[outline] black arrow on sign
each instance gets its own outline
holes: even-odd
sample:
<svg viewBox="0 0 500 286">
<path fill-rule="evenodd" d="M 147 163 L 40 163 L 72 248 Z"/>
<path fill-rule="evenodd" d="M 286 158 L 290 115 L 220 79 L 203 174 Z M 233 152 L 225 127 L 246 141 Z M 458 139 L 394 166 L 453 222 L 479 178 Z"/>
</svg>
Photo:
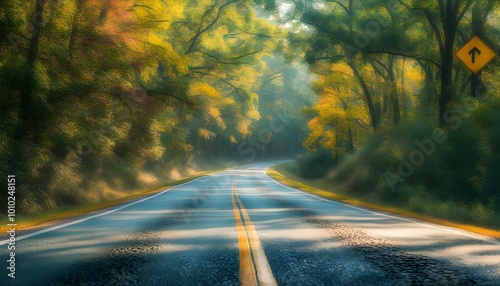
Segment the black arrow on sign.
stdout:
<svg viewBox="0 0 500 286">
<path fill-rule="evenodd" d="M 476 47 L 475 47 L 471 50 L 470 50 L 468 54 L 472 56 L 472 62 L 474 65 L 476 58 L 476 52 L 479 56 L 481 53 L 481 51 Z"/>
</svg>

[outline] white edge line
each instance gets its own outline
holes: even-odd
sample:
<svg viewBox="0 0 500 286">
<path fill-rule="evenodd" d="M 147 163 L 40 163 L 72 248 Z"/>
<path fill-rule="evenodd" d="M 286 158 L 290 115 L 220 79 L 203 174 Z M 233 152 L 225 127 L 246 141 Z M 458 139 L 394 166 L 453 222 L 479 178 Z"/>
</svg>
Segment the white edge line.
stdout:
<svg viewBox="0 0 500 286">
<path fill-rule="evenodd" d="M 495 238 L 490 238 L 481 234 L 471 233 L 469 235 L 468 231 L 449 227 L 445 227 L 436 225 L 432 225 L 428 223 L 423 223 L 408 218 L 404 218 L 387 214 L 377 212 L 373 211 L 367 209 L 354 206 L 344 203 L 332 200 L 327 199 L 319 196 L 308 193 L 304 191 L 289 187 L 279 182 L 272 178 L 264 171 L 264 175 L 277 184 L 288 189 L 328 202 L 341 205 L 359 210 L 377 215 L 391 218 L 412 223 L 422 226 L 446 231 L 452 233 L 467 237 L 496 245 L 500 245 L 500 242 L 496 241 L 495 242 Z"/>
<path fill-rule="evenodd" d="M 59 225 L 45 229 L 31 233 L 17 237 L 16 238 L 16 242 L 25 239 L 42 234 L 56 230 L 86 221 L 92 219 L 113 213 L 120 210 L 127 208 L 131 206 L 151 199 L 161 195 L 172 190 L 176 188 L 196 181 L 207 176 L 203 176 L 184 183 L 170 187 L 159 193 L 134 202 L 128 204 L 109 211 L 91 216 L 81 219 L 67 223 Z M 0 241 L 0 245 L 6 245 L 11 240 L 7 239 L 7 240 Z"/>
</svg>

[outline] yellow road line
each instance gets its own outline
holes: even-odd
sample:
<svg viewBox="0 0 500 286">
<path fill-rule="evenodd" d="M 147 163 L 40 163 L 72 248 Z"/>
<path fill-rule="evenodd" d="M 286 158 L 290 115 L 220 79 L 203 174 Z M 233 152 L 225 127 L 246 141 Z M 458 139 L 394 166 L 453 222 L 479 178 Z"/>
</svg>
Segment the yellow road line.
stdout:
<svg viewBox="0 0 500 286">
<path fill-rule="evenodd" d="M 256 277 L 255 268 L 251 256 L 250 251 L 250 247 L 244 225 L 242 223 L 238 207 L 237 208 L 233 190 L 232 192 L 232 200 L 234 215 L 236 221 L 236 225 L 238 238 L 239 251 L 240 259 L 240 282 L 242 286 L 258 285 Z M 233 189 L 234 191 L 234 182 L 233 184 Z"/>
<path fill-rule="evenodd" d="M 237 228 L 240 258 L 240 282 L 242 286 L 255 285 L 275 286 L 277 283 L 268 262 L 254 226 L 236 191 L 236 177 L 233 181 L 231 194 L 232 196 L 233 209 Z M 243 216 L 243 221 L 241 217 L 240 211 Z"/>
</svg>

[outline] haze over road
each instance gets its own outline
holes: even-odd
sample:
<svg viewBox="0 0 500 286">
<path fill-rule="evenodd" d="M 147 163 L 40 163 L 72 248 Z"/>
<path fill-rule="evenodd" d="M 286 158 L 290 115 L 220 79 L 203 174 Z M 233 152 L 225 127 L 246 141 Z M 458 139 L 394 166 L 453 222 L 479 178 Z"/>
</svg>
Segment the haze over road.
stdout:
<svg viewBox="0 0 500 286">
<path fill-rule="evenodd" d="M 257 285 L 500 285 L 500 243 L 496 240 L 463 231 L 363 209 L 325 200 L 285 187 L 266 176 L 265 169 L 274 163 L 259 163 L 213 174 L 169 189 L 162 193 L 113 208 L 96 216 L 90 216 L 57 229 L 45 229 L 43 234 L 35 232 L 19 238 L 16 244 L 16 279 L 9 279 L 4 271 L 0 285 Z M 2 257 L 8 258 L 6 242 L 1 241 Z"/>
</svg>

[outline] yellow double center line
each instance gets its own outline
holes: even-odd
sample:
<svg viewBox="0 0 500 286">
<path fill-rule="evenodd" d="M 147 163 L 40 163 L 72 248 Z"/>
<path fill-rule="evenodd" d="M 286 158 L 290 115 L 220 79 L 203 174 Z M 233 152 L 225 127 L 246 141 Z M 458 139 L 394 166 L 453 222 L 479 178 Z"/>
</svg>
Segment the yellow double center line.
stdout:
<svg viewBox="0 0 500 286">
<path fill-rule="evenodd" d="M 233 209 L 235 219 L 238 238 L 240 262 L 240 282 L 242 286 L 263 285 L 268 285 L 273 286 L 277 284 L 255 229 L 246 210 L 243 205 L 239 196 L 236 190 L 236 181 L 237 177 L 233 180 L 231 193 Z"/>
</svg>

